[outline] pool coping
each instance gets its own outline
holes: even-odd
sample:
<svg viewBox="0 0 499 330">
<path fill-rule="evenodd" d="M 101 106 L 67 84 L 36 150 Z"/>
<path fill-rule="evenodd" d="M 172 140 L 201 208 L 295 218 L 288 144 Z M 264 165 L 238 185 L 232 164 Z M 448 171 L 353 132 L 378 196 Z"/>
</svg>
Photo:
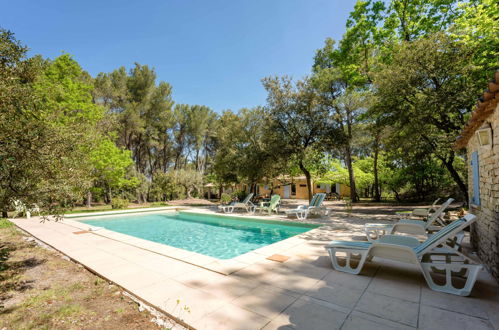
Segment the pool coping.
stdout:
<svg viewBox="0 0 499 330">
<path fill-rule="evenodd" d="M 156 207 L 142 208 L 130 209 L 110 211 L 88 212 L 77 213 L 65 214 L 63 218 L 77 218 L 86 217 L 101 216 L 112 215 L 127 214 L 134 213 L 151 212 L 169 210 L 176 209 L 180 209 L 176 206 L 166 206 L 164 207 Z"/>
<path fill-rule="evenodd" d="M 276 223 L 281 222 L 314 227 L 308 231 L 266 246 L 253 250 L 230 259 L 221 259 L 186 250 L 120 233 L 100 227 L 91 226 L 80 221 L 93 217 L 94 213 L 86 216 L 79 216 L 77 220 L 72 217 L 65 217 L 62 222 L 73 227 L 83 233 L 90 233 L 132 246 L 179 261 L 183 262 L 218 273 L 224 275 L 229 275 L 253 264 L 257 263 L 288 250 L 305 242 L 306 240 L 299 236 L 309 234 L 313 231 L 319 229 L 320 225 L 304 222 L 283 221 L 274 219 L 267 219 L 263 216 L 240 214 L 226 214 L 215 212 L 205 209 L 200 209 L 184 207 L 168 207 L 164 208 L 151 210 L 144 212 L 150 214 L 158 213 L 186 211 L 190 213 L 215 215 L 230 218 L 236 221 L 238 218 L 247 219 L 258 220 L 258 222 L 267 222 Z M 136 212 L 117 213 L 113 211 L 97 215 L 101 218 L 112 217 L 118 215 L 132 215 L 143 212 L 132 210 Z"/>
</svg>

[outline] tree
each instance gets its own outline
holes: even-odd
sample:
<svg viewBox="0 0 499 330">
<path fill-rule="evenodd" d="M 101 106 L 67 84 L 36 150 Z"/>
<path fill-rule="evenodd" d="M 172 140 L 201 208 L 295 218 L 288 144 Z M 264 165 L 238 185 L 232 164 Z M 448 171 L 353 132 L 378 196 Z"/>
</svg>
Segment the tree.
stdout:
<svg viewBox="0 0 499 330">
<path fill-rule="evenodd" d="M 266 112 L 271 123 L 270 130 L 277 134 L 279 143 L 276 150 L 283 159 L 295 158 L 301 171 L 306 177 L 309 199 L 312 197 L 311 172 L 305 165 L 306 153 L 311 149 L 319 150 L 325 148 L 326 139 L 333 140 L 340 135 L 340 131 L 330 115 L 329 109 L 321 105 L 314 87 L 309 79 L 298 81 L 295 85 L 289 77 L 270 77 L 263 79 L 263 84 L 268 94 Z"/>
<path fill-rule="evenodd" d="M 95 102 L 104 106 L 107 110 L 106 118 L 113 124 L 105 126 L 116 133 L 116 142 L 118 146 L 123 147 L 131 151 L 136 168 L 138 172 L 144 174 L 148 177 L 152 177 L 157 170 L 167 171 L 170 166 L 172 155 L 172 149 L 171 132 L 173 124 L 171 86 L 165 82 L 156 83 L 156 74 L 153 69 L 136 63 L 133 69 L 127 74 L 126 69 L 122 67 L 108 74 L 100 73 L 95 79 L 93 95 Z"/>
<path fill-rule="evenodd" d="M 499 10 L 496 1 L 492 0 L 483 0 L 479 1 L 471 1 L 471 3 L 460 3 L 459 8 L 463 14 L 456 18 L 454 24 L 449 27 L 450 35 L 460 43 L 474 50 L 473 55 L 473 63 L 485 73 L 491 73 L 499 67 L 499 29 L 497 22 L 499 15 Z M 485 84 L 487 79 L 482 76 L 480 80 Z M 477 80 L 481 77 L 476 77 Z"/>
<path fill-rule="evenodd" d="M 13 199 L 18 199 L 27 204 L 37 203 L 41 208 L 52 212 L 82 197 L 83 193 L 90 184 L 88 150 L 92 143 L 87 129 L 90 122 L 95 119 L 98 109 L 92 108 L 91 98 L 85 82 L 87 77 L 68 55 L 52 62 L 43 61 L 40 57 L 27 58 L 26 54 L 27 48 L 21 45 L 8 30 L 0 30 L 0 207 L 4 217 Z M 63 74 L 67 69 L 72 74 L 67 77 Z M 62 94 L 65 100 L 59 100 Z"/>
<path fill-rule="evenodd" d="M 252 109 L 242 109 L 236 114 L 230 111 L 225 111 L 219 119 L 215 147 L 217 151 L 215 156 L 213 169 L 220 187 L 233 183 L 242 182 L 248 183 L 254 191 L 256 184 L 262 180 L 272 178 L 282 173 L 287 164 L 286 160 L 279 159 L 279 142 L 275 133 L 271 128 L 271 122 L 263 108 L 257 107 Z"/>
<path fill-rule="evenodd" d="M 174 172 L 176 177 L 177 184 L 183 187 L 186 194 L 188 198 L 193 198 L 193 192 L 195 192 L 197 196 L 200 193 L 203 181 L 203 177 L 201 173 L 195 170 L 189 169 L 182 169 Z"/>
<path fill-rule="evenodd" d="M 475 68 L 471 61 L 473 51 L 443 34 L 437 34 L 431 37 L 403 43 L 396 47 L 397 51 L 389 64 L 382 65 L 374 80 L 378 103 L 374 111 L 388 125 L 392 126 L 391 137 L 392 143 L 405 152 L 419 148 L 425 152 L 429 152 L 441 161 L 459 187 L 463 196 L 467 201 L 467 188 L 461 175 L 454 166 L 456 154 L 452 146 L 463 126 L 481 88 L 470 77 L 475 76 Z"/>
<path fill-rule="evenodd" d="M 131 158 L 131 152 L 127 150 L 123 150 L 117 147 L 114 142 L 107 138 L 101 140 L 99 145 L 90 154 L 96 186 L 102 186 L 106 192 L 107 201 L 111 202 L 113 197 L 113 193 L 125 187 L 133 187 L 139 184 L 139 180 L 135 177 L 127 178 L 127 174 L 129 167 L 133 165 L 133 161 Z"/>
<path fill-rule="evenodd" d="M 399 40 L 408 41 L 413 41 L 418 39 L 447 29 L 456 19 L 462 15 L 462 8 L 457 5 L 461 2 L 457 0 L 392 0 L 387 11 L 387 16 L 384 21 L 384 29 L 394 32 Z M 471 0 L 468 4 L 475 1 Z"/>
</svg>

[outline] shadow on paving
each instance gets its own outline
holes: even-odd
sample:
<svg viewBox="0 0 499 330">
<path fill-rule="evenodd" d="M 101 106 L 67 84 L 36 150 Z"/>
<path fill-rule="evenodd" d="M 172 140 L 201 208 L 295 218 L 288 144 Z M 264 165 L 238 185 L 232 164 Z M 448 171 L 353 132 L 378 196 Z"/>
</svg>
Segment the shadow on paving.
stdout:
<svg viewBox="0 0 499 330">
<path fill-rule="evenodd" d="M 325 253 L 310 259 L 293 259 L 284 263 L 267 263 L 239 271 L 232 275 L 234 279 L 257 280 L 264 289 L 257 288 L 234 300 L 233 304 L 269 319 L 263 329 L 348 329 L 371 328 L 396 329 L 432 328 L 445 329 L 462 328 L 477 329 L 493 329 L 499 325 L 498 319 L 493 318 L 499 307 L 499 288 L 493 279 L 483 271 L 470 297 L 463 297 L 432 291 L 427 286 L 417 266 L 377 259 L 367 263 L 359 275 L 353 275 L 337 271 L 332 268 L 329 257 Z M 436 319 L 434 324 L 428 327 L 427 319 Z M 235 325 L 227 322 L 229 329 Z M 442 319 L 437 318 L 441 313 Z"/>
</svg>

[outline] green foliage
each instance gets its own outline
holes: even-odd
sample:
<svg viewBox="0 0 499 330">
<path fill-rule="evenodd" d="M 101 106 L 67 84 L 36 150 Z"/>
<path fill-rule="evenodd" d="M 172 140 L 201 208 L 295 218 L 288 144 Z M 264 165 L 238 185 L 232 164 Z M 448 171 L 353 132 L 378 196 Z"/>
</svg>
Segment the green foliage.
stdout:
<svg viewBox="0 0 499 330">
<path fill-rule="evenodd" d="M 300 170 L 306 176 L 309 195 L 311 199 L 311 169 L 306 167 L 306 158 L 318 151 L 324 151 L 327 145 L 333 144 L 337 137 L 342 135 L 341 129 L 331 117 L 330 109 L 322 104 L 314 82 L 308 78 L 295 83 L 288 77 L 269 77 L 262 80 L 268 94 L 266 112 L 271 124 L 270 129 L 276 136 L 272 152 L 280 157 L 286 163 L 290 157 L 295 159 Z"/>
<path fill-rule="evenodd" d="M 76 109 L 94 109 L 90 98 L 84 98 L 85 91 L 78 91 L 74 88 L 85 76 L 80 70 L 66 79 L 60 73 L 73 64 L 62 61 L 47 62 L 38 57 L 26 58 L 26 51 L 9 31 L 0 30 L 0 207 L 4 212 L 9 208 L 10 200 L 19 198 L 26 204 L 38 203 L 41 208 L 51 209 L 69 204 L 82 196 L 85 189 L 90 185 L 88 153 L 86 151 L 92 140 L 88 127 L 82 124 L 87 115 L 91 117 L 91 111 L 82 113 Z M 64 94 L 67 120 L 63 121 L 58 113 L 61 109 L 56 101 L 60 95 Z"/>
<path fill-rule="evenodd" d="M 495 0 L 482 0 L 480 1 L 473 1 L 472 4 L 466 2 L 458 4 L 459 10 L 463 13 L 455 21 L 453 26 L 449 29 L 452 36 L 459 42 L 474 50 L 473 59 L 473 63 L 477 66 L 484 72 L 488 74 L 491 73 L 499 67 L 499 27 L 497 23 L 499 15 L 499 7 Z"/>
<path fill-rule="evenodd" d="M 201 173 L 197 171 L 188 169 L 182 169 L 174 172 L 177 184 L 184 188 L 184 191 L 188 198 L 198 196 L 201 190 L 203 182 L 203 177 Z"/>
<path fill-rule="evenodd" d="M 112 209 L 124 209 L 128 208 L 129 202 L 127 199 L 120 198 L 116 197 L 117 198 L 113 198 L 111 203 Z"/>
<path fill-rule="evenodd" d="M 311 76 L 294 83 L 290 77 L 267 77 L 262 82 L 268 94 L 266 107 L 226 111 L 219 115 L 204 105 L 173 104 L 171 85 L 163 81 L 157 82 L 155 69 L 137 63 L 129 72 L 123 67 L 109 73 L 101 73 L 94 79 L 67 53 L 51 61 L 39 57 L 27 58 L 25 49 L 8 31 L 0 30 L 0 206 L 5 212 L 12 198 L 31 204 L 35 202 L 46 208 L 69 205 L 82 200 L 84 193 L 90 192 L 94 199 L 110 202 L 114 195 L 141 202 L 200 196 L 204 182 L 214 183 L 219 189 L 241 183 L 250 185 L 284 175 L 313 177 L 316 182 L 348 184 L 351 188 L 354 202 L 359 195 L 376 199 L 392 194 L 399 199 L 422 199 L 435 194 L 456 195 L 456 187 L 466 196 L 466 163 L 451 147 L 468 118 L 469 112 L 499 63 L 498 8 L 493 0 L 393 0 L 389 1 L 367 0 L 357 2 L 346 23 L 346 32 L 338 42 L 327 38 L 323 47 L 316 52 Z"/>
<path fill-rule="evenodd" d="M 172 112 L 173 102 L 171 96 L 171 86 L 165 82 L 156 83 L 156 73 L 146 65 L 137 64 L 129 73 L 122 67 L 110 73 L 100 73 L 95 79 L 93 94 L 95 100 L 107 110 L 107 127 L 116 132 L 116 141 L 118 146 L 131 151 L 132 157 L 139 172 L 149 177 L 157 170 L 167 171 L 172 152 L 170 140 L 170 135 L 173 124 L 172 119 Z"/>
<path fill-rule="evenodd" d="M 127 187 L 136 187 L 139 183 L 139 179 L 135 177 L 127 178 L 128 169 L 133 165 L 133 161 L 131 158 L 131 152 L 128 150 L 123 150 L 117 147 L 114 142 L 107 138 L 103 138 L 95 149 L 91 151 L 90 155 L 93 168 L 93 173 L 97 184 L 107 191 L 110 196 L 113 191 L 118 191 Z"/>
<path fill-rule="evenodd" d="M 442 34 L 438 34 L 428 38 L 402 44 L 396 47 L 397 51 L 391 63 L 383 65 L 375 77 L 375 84 L 377 88 L 377 104 L 373 111 L 376 116 L 383 118 L 384 122 L 392 128 L 389 135 L 389 146 L 399 151 L 400 156 L 407 159 L 406 155 L 432 154 L 445 166 L 461 190 L 463 197 L 468 195 L 462 174 L 458 173 L 453 165 L 456 157 L 452 145 L 464 126 L 469 112 L 483 86 L 478 86 L 473 79 L 463 79 L 463 77 L 476 77 L 476 68 L 472 63 L 473 50 Z"/>
<path fill-rule="evenodd" d="M 9 228 L 13 227 L 14 225 L 13 223 L 8 220 L 4 218 L 0 218 L 0 229 Z"/>
<path fill-rule="evenodd" d="M 93 103 L 92 96 L 93 85 L 90 77 L 69 54 L 64 54 L 52 61 L 48 61 L 48 64 L 43 73 L 35 82 L 34 87 L 40 101 L 38 115 L 40 119 L 45 119 L 55 124 L 66 125 L 76 124 L 80 127 L 86 125 L 93 127 L 101 120 L 104 114 L 104 109 Z"/>
<path fill-rule="evenodd" d="M 153 178 L 150 195 L 155 199 L 165 201 L 175 199 L 181 199 L 186 197 L 191 198 L 197 196 L 200 194 L 203 182 L 203 178 L 202 174 L 194 170 L 186 169 L 179 170 L 174 170 L 166 173 L 160 172 L 156 172 Z"/>
<path fill-rule="evenodd" d="M 217 151 L 214 157 L 213 168 L 215 183 L 224 186 L 240 182 L 255 183 L 261 180 L 265 177 L 272 177 L 280 173 L 287 163 L 286 161 L 278 161 L 278 148 L 280 144 L 276 140 L 275 132 L 270 128 L 271 122 L 263 109 L 258 107 L 251 109 L 242 109 L 236 114 L 230 111 L 225 111 L 219 119 L 218 124 L 216 144 L 215 145 Z"/>
<path fill-rule="evenodd" d="M 151 185 L 150 196 L 155 200 L 165 201 L 174 199 L 185 196 L 183 193 L 183 189 L 177 184 L 175 176 L 173 172 L 169 172 L 165 173 L 161 172 L 155 172 Z"/>
<path fill-rule="evenodd" d="M 220 202 L 223 204 L 229 204 L 232 200 L 232 196 L 230 194 L 226 193 L 222 193 L 221 197 L 220 198 Z"/>
<path fill-rule="evenodd" d="M 231 195 L 235 198 L 239 201 L 245 200 L 243 199 L 249 194 L 245 191 L 243 190 L 239 190 L 237 191 L 236 191 Z"/>
</svg>

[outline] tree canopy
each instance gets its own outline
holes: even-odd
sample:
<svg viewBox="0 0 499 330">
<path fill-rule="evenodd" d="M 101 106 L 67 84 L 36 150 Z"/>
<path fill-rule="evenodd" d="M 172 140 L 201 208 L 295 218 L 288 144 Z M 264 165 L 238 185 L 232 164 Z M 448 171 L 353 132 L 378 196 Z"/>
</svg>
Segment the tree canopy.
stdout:
<svg viewBox="0 0 499 330">
<path fill-rule="evenodd" d="M 220 193 L 226 188 L 244 184 L 255 191 L 258 183 L 271 183 L 274 178 L 305 175 L 310 196 L 313 183 L 340 183 L 350 186 L 353 202 L 362 197 L 380 201 L 383 196 L 399 200 L 431 198 L 435 195 L 452 195 L 467 200 L 465 158 L 451 146 L 464 125 L 475 102 L 499 63 L 499 31 L 496 23 L 499 11 L 493 0 L 397 0 L 385 1 L 357 1 L 345 24 L 345 34 L 338 40 L 326 39 L 323 46 L 310 56 L 313 62 L 309 75 L 301 79 L 272 76 L 261 79 L 267 94 L 266 103 L 252 108 L 227 109 L 219 113 L 204 105 L 175 103 L 170 83 L 158 80 L 154 68 L 136 62 L 130 69 L 123 67 L 91 77 L 69 53 L 53 59 L 27 55 L 27 48 L 8 31 L 0 29 L 0 206 L 4 214 L 17 198 L 28 204 L 36 203 L 49 210 L 93 200 L 109 202 L 115 197 L 143 202 L 202 196 L 206 184 L 217 187 Z"/>
</svg>

